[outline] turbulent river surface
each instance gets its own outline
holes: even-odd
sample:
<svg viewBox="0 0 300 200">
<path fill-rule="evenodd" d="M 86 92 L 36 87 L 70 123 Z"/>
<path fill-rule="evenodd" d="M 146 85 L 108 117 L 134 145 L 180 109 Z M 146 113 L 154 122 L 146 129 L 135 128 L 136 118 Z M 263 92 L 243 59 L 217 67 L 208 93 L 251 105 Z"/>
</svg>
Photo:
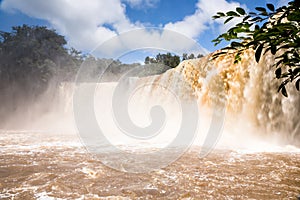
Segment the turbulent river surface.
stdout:
<svg viewBox="0 0 300 200">
<path fill-rule="evenodd" d="M 199 149 L 194 147 L 177 160 L 164 168 L 147 173 L 131 173 L 121 172 L 107 167 L 87 152 L 76 135 L 48 134 L 44 137 L 46 133 L 14 131 L 0 133 L 0 199 L 296 199 L 300 192 L 300 151 L 295 148 L 287 147 L 268 152 L 252 152 L 244 150 L 216 150 L 203 158 L 199 158 Z"/>
</svg>

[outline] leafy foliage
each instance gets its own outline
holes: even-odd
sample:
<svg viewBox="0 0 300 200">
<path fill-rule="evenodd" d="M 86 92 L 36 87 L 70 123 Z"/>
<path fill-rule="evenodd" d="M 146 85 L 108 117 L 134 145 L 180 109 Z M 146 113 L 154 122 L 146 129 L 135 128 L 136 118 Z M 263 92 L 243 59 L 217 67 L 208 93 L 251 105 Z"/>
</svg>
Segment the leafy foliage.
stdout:
<svg viewBox="0 0 300 200">
<path fill-rule="evenodd" d="M 157 54 L 155 58 L 151 58 L 147 56 L 145 59 L 145 64 L 156 63 L 163 64 L 172 68 L 176 67 L 180 62 L 180 57 L 176 55 L 172 55 L 171 53 L 163 54 L 159 54 L 161 53 Z"/>
<path fill-rule="evenodd" d="M 177 67 L 180 62 L 181 61 L 179 56 L 175 55 L 173 55 L 170 53 L 164 54 L 160 54 L 160 53 L 158 54 L 154 57 L 156 58 L 147 56 L 145 59 L 144 63 L 147 64 L 162 64 L 168 66 L 169 68 L 173 68 Z M 197 57 L 192 53 L 191 54 L 183 53 L 182 57 L 182 61 L 184 60 L 200 58 L 204 56 L 202 54 L 198 54 Z"/>
<path fill-rule="evenodd" d="M 21 83 L 19 84 L 24 86 L 34 85 L 29 82 L 34 82 L 36 87 L 46 85 L 49 80 L 55 75 L 61 75 L 62 72 L 76 71 L 72 69 L 79 63 L 81 58 L 77 57 L 80 52 L 72 51 L 73 56 L 70 55 L 68 51 L 64 46 L 66 43 L 64 37 L 57 34 L 52 30 L 50 30 L 45 27 L 32 27 L 25 25 L 12 28 L 12 32 L 0 32 L 0 68 L 1 72 L 0 76 L 2 85 L 4 81 L 12 82 L 12 81 Z M 66 73 L 63 73 L 62 79 L 66 79 Z"/>
<path fill-rule="evenodd" d="M 243 8 L 238 8 L 234 11 L 230 11 L 226 13 L 219 12 L 213 17 L 214 19 L 225 18 L 225 24 L 233 19 L 238 18 L 241 22 L 237 24 L 226 32 L 218 36 L 218 37 L 212 41 L 217 45 L 223 41 L 227 41 L 231 42 L 229 46 L 224 48 L 218 53 L 214 54 L 214 58 L 222 55 L 226 53 L 235 53 L 235 63 L 241 61 L 240 55 L 244 50 L 249 49 L 255 50 L 255 58 L 258 63 L 263 54 L 264 55 L 269 52 L 275 56 L 275 61 L 274 68 L 276 68 L 275 72 L 275 76 L 277 79 L 281 79 L 281 84 L 278 89 L 283 95 L 287 97 L 286 84 L 294 82 L 297 90 L 299 91 L 300 77 L 300 31 L 300 0 L 294 0 L 289 2 L 287 6 L 283 6 L 276 9 L 274 5 L 270 4 L 266 4 L 266 8 L 262 7 L 256 7 L 254 12 L 247 13 Z"/>
<path fill-rule="evenodd" d="M 19 112 L 21 108 L 26 112 L 30 113 L 24 105 L 28 105 L 36 102 L 37 98 L 47 90 L 50 82 L 54 82 L 58 86 L 60 82 L 73 79 L 81 62 L 82 62 L 80 52 L 74 50 L 65 48 L 66 42 L 63 36 L 58 35 L 54 30 L 50 30 L 45 27 L 31 26 L 24 25 L 22 26 L 13 27 L 11 32 L 0 32 L 0 99 L 1 103 L 0 116 L 3 120 L 1 124 L 5 122 L 12 113 Z"/>
<path fill-rule="evenodd" d="M 195 56 L 192 52 L 189 56 L 187 53 L 183 53 L 182 58 L 182 60 L 193 59 L 200 58 L 204 56 L 202 54 L 198 54 L 196 58 Z"/>
</svg>

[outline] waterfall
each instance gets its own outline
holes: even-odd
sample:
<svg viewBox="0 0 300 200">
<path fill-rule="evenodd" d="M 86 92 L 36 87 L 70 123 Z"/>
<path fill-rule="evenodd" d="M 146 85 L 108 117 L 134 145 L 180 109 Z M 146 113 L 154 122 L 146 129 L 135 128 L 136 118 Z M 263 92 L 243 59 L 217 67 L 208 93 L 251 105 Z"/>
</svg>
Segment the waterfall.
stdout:
<svg viewBox="0 0 300 200">
<path fill-rule="evenodd" d="M 300 97 L 299 93 L 292 84 L 288 85 L 288 98 L 277 92 L 280 82 L 275 78 L 273 65 L 274 57 L 268 54 L 262 57 L 258 64 L 254 59 L 254 51 L 244 51 L 241 62 L 234 64 L 234 56 L 230 54 L 212 60 L 212 54 L 198 59 L 185 60 L 175 68 L 171 69 L 160 75 L 141 77 L 129 74 L 123 83 L 122 90 L 129 90 L 134 93 L 126 97 L 128 101 L 134 99 L 128 105 L 129 109 L 134 110 L 129 114 L 132 121 L 137 121 L 144 127 L 156 118 L 161 118 L 160 114 L 148 117 L 152 105 L 161 104 L 168 107 L 171 118 L 182 111 L 182 106 L 179 101 L 188 102 L 196 101 L 201 115 L 200 120 L 210 122 L 212 114 L 211 108 L 225 107 L 226 111 L 223 132 L 231 137 L 227 140 L 234 140 L 238 138 L 246 143 L 249 137 L 256 136 L 263 138 L 266 142 L 273 140 L 278 143 L 300 145 Z M 36 100 L 34 104 L 26 106 L 20 105 L 23 109 L 9 120 L 1 128 L 14 129 L 55 130 L 60 132 L 69 131 L 74 132 L 76 127 L 74 121 L 74 89 L 82 87 L 85 91 L 94 86 L 96 117 L 103 121 L 109 118 L 118 118 L 118 116 L 101 116 L 111 111 L 112 98 L 120 82 L 109 82 L 96 84 L 93 80 L 88 83 L 81 80 L 78 84 L 72 83 L 50 84 L 47 91 Z M 180 128 L 180 117 L 173 121 L 167 130 L 174 133 L 174 127 Z M 198 129 L 207 131 L 208 127 L 204 128 L 200 126 Z M 118 104 L 124 105 L 127 101 L 119 101 Z M 184 117 L 191 117 L 189 110 Z M 108 132 L 115 132 L 110 130 L 111 125 L 107 127 Z M 203 144 L 203 138 L 198 144 Z M 112 120 L 112 124 L 119 120 Z M 145 101 L 147 105 L 143 108 Z M 160 137 L 160 141 L 165 140 Z"/>
<path fill-rule="evenodd" d="M 173 74 L 180 74 L 185 82 L 191 86 L 192 91 L 182 87 L 177 91 L 179 95 L 189 96 L 187 95 L 196 96 L 199 106 L 210 106 L 214 103 L 218 105 L 226 104 L 226 119 L 228 126 L 238 126 L 238 121 L 242 126 L 239 131 L 241 135 L 246 131 L 247 127 L 251 127 L 254 135 L 273 136 L 286 143 L 295 144 L 300 145 L 300 97 L 299 93 L 292 84 L 287 86 L 289 97 L 287 98 L 277 91 L 280 83 L 275 77 L 273 65 L 274 61 L 274 56 L 267 54 L 257 63 L 254 59 L 254 52 L 249 50 L 244 52 L 241 56 L 242 61 L 234 65 L 234 55 L 230 54 L 220 57 L 216 59 L 212 59 L 212 54 L 206 56 L 199 59 L 186 60 L 180 63 L 178 67 L 168 71 L 160 76 L 152 77 L 153 82 L 164 82 L 169 81 L 168 85 L 172 88 L 177 81 Z"/>
</svg>

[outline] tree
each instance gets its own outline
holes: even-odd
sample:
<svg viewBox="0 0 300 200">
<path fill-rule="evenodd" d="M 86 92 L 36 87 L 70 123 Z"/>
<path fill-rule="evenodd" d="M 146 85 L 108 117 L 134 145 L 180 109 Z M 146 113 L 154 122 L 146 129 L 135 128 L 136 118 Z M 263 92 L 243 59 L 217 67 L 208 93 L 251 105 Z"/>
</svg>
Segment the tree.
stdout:
<svg viewBox="0 0 300 200">
<path fill-rule="evenodd" d="M 187 60 L 188 58 L 188 54 L 187 53 L 183 53 L 182 58 L 182 60 Z"/>
<path fill-rule="evenodd" d="M 0 99 L 3 105 L 3 107 L 15 109 L 18 101 L 27 102 L 34 102 L 38 96 L 44 92 L 48 88 L 50 81 L 55 80 L 54 82 L 58 85 L 60 82 L 65 81 L 74 80 L 78 67 L 82 63 L 82 58 L 79 52 L 74 49 L 69 50 L 65 48 L 66 42 L 63 36 L 57 34 L 54 30 L 50 30 L 45 27 L 23 25 L 23 26 L 12 27 L 12 32 L 6 32 L 0 31 Z"/>
<path fill-rule="evenodd" d="M 144 63 L 147 64 L 151 63 L 150 62 L 150 57 L 148 55 L 145 59 Z"/>
<path fill-rule="evenodd" d="M 0 32 L 0 68 L 2 72 L 0 79 L 3 85 L 4 79 L 9 79 L 9 81 L 19 82 L 21 86 L 29 85 L 39 87 L 46 85 L 49 80 L 54 76 L 58 76 L 63 80 L 68 79 L 67 73 L 72 72 L 72 76 L 76 71 L 76 67 L 82 62 L 81 57 L 79 52 L 72 48 L 70 52 L 65 47 L 66 43 L 67 43 L 63 36 L 57 34 L 54 30 L 50 30 L 45 27 L 34 26 L 32 27 L 25 25 L 21 26 L 12 27 L 12 32 Z"/>
<path fill-rule="evenodd" d="M 214 54 L 214 58 L 222 55 L 226 53 L 231 53 L 235 54 L 235 63 L 241 61 L 241 53 L 247 49 L 253 49 L 255 52 L 255 58 L 258 63 L 262 55 L 269 52 L 275 56 L 275 62 L 273 67 L 275 68 L 275 77 L 282 80 L 278 89 L 283 95 L 287 97 L 286 84 L 294 82 L 296 88 L 299 92 L 300 80 L 300 30 L 300 0 L 294 0 L 289 2 L 287 6 L 283 6 L 276 9 L 273 4 L 266 4 L 266 8 L 262 7 L 256 7 L 254 12 L 247 13 L 244 9 L 239 7 L 234 11 L 230 11 L 226 13 L 219 12 L 213 17 L 214 19 L 225 18 L 224 25 L 235 18 L 239 18 L 241 22 L 237 24 L 226 32 L 218 36 L 218 37 L 212 41 L 217 45 L 224 40 L 231 42 L 228 47 L 222 48 L 220 52 Z"/>
<path fill-rule="evenodd" d="M 203 55 L 199 53 L 196 58 L 195 56 L 192 52 L 189 56 L 187 53 L 183 53 L 182 57 L 182 61 L 189 59 L 191 59 L 202 58 L 203 56 Z"/>
<path fill-rule="evenodd" d="M 171 53 L 164 54 L 160 54 L 160 53 L 156 55 L 155 58 L 151 58 L 148 56 L 146 57 L 144 62 L 145 64 L 149 64 L 154 63 L 163 64 L 172 68 L 177 67 L 180 62 L 180 57 L 176 55 L 172 55 Z"/>
<path fill-rule="evenodd" d="M 205 56 L 201 54 L 198 54 L 197 58 L 201 58 Z"/>
<path fill-rule="evenodd" d="M 4 124 L 8 120 L 16 113 L 22 114 L 25 119 L 31 117 L 31 104 L 35 104 L 45 91 L 53 92 L 46 97 L 50 98 L 55 95 L 55 90 L 51 90 L 59 85 L 61 82 L 74 80 L 77 70 L 82 62 L 83 58 L 80 52 L 74 49 L 67 49 L 65 46 L 67 43 L 64 37 L 45 27 L 24 25 L 13 27 L 11 32 L 0 31 L 0 99 L 1 103 L 0 116 L 1 119 L 0 126 Z M 50 108 L 53 99 L 49 99 L 42 108 L 46 110 Z"/>
<path fill-rule="evenodd" d="M 195 59 L 195 56 L 192 52 L 188 57 L 188 59 Z"/>
</svg>

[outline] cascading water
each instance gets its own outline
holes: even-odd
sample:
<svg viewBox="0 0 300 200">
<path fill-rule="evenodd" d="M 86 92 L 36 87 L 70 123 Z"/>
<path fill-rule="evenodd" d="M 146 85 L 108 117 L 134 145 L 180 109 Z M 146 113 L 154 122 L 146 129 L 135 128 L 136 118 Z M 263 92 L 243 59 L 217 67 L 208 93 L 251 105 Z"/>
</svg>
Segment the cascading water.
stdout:
<svg viewBox="0 0 300 200">
<path fill-rule="evenodd" d="M 291 143 L 299 145 L 300 139 L 300 123 L 299 119 L 300 107 L 300 97 L 299 92 L 290 86 L 288 89 L 290 98 L 286 98 L 277 92 L 279 81 L 275 79 L 273 65 L 275 56 L 269 55 L 264 56 L 258 65 L 254 59 L 254 52 L 250 51 L 245 51 L 242 56 L 243 61 L 237 64 L 233 64 L 234 56 L 230 54 L 211 61 L 210 55 L 201 59 L 189 60 L 180 64 L 177 68 L 184 76 L 187 81 L 191 84 L 200 103 L 209 105 L 211 101 L 217 102 L 222 101 L 226 101 L 228 125 L 238 126 L 238 120 L 244 127 L 248 124 L 261 134 L 265 135 L 278 137 L 279 141 L 284 140 L 285 143 Z M 215 78 L 211 78 L 207 84 L 207 78 L 214 69 L 216 71 Z M 243 127 L 240 127 L 239 134 L 243 134 Z"/>
<path fill-rule="evenodd" d="M 299 191 L 300 180 L 299 149 L 288 144 L 299 145 L 300 138 L 299 130 L 300 96 L 294 88 L 288 88 L 289 95 L 288 99 L 277 93 L 278 82 L 274 77 L 272 66 L 273 58 L 268 54 L 257 64 L 253 58 L 253 52 L 248 51 L 243 54 L 241 63 L 233 64 L 233 58 L 230 54 L 211 61 L 211 54 L 203 58 L 183 61 L 179 66 L 160 75 L 140 78 L 132 77 L 126 79 L 122 88 L 131 88 L 133 92 L 128 99 L 128 112 L 131 120 L 141 127 L 147 127 L 156 118 L 149 118 L 148 114 L 152 106 L 159 104 L 165 109 L 166 121 L 163 125 L 163 130 L 159 130 L 157 135 L 146 139 L 132 138 L 122 132 L 116 124 L 118 116 L 113 117 L 112 98 L 119 83 L 81 83 L 76 85 L 72 83 L 64 83 L 57 87 L 50 87 L 34 106 L 30 107 L 31 117 L 22 121 L 23 127 L 19 124 L 18 129 L 22 128 L 27 130 L 2 131 L 0 135 L 0 149 L 2 153 L 0 157 L 0 199 L 52 199 L 56 198 L 67 199 L 128 199 L 143 198 L 164 199 L 168 198 L 177 199 L 222 199 L 226 198 L 247 199 L 272 199 L 295 198 Z M 78 101 L 74 100 L 74 90 L 82 88 L 82 94 L 90 90 L 94 92 L 94 112 L 96 120 L 110 143 L 124 152 L 125 157 L 116 156 L 104 145 L 103 154 L 100 160 L 87 153 L 77 136 L 66 134 L 75 132 L 74 107 Z M 199 113 L 199 122 L 195 140 L 191 137 L 194 146 L 185 152 L 183 156 L 166 166 L 144 173 L 126 173 L 135 163 L 138 168 L 132 168 L 138 172 L 140 167 L 148 163 L 151 170 L 152 164 L 168 160 L 170 151 L 160 157 L 150 154 L 166 147 L 168 143 L 176 138 L 182 117 L 175 116 L 184 109 L 180 102 L 188 104 L 196 100 Z M 216 138 L 217 148 L 205 157 L 198 157 L 207 135 L 214 109 L 219 111 L 226 107 L 225 122 L 220 137 Z M 176 145 L 187 144 L 183 139 L 171 146 L 170 150 L 176 152 Z M 89 116 L 81 116 L 79 123 L 89 123 Z M 148 162 L 138 161 L 129 157 L 134 154 Z M 7 128 L 14 128 L 14 121 L 5 123 Z M 121 169 L 119 171 L 111 169 L 105 166 Z"/>
<path fill-rule="evenodd" d="M 186 95 L 189 94 L 197 97 L 199 104 L 209 105 L 214 101 L 220 104 L 220 102 L 226 102 L 227 113 L 230 116 L 226 118 L 234 123 L 238 118 L 242 118 L 256 127 L 266 134 L 278 134 L 285 138 L 289 142 L 299 144 L 299 138 L 300 124 L 299 120 L 300 106 L 300 98 L 299 94 L 295 88 L 289 87 L 289 99 L 276 92 L 280 82 L 274 78 L 274 70 L 272 66 L 274 62 L 274 57 L 270 55 L 264 56 L 258 65 L 254 59 L 254 53 L 250 51 L 246 51 L 242 56 L 243 63 L 233 64 L 234 55 L 229 55 L 213 60 L 208 56 L 199 59 L 187 60 L 182 62 L 177 68 L 166 73 L 158 77 L 154 78 L 153 82 L 160 82 L 166 80 L 170 81 L 168 77 L 172 77 L 172 72 L 180 73 L 193 89 L 192 91 L 182 89 L 179 93 Z"/>
<path fill-rule="evenodd" d="M 202 58 L 183 61 L 179 66 L 160 75 L 137 79 L 136 77 L 131 83 L 131 87 L 147 83 L 148 87 L 141 91 L 138 99 L 159 99 L 170 104 L 174 101 L 170 97 L 170 91 L 158 89 L 162 86 L 166 88 L 171 88 L 175 92 L 177 97 L 187 102 L 192 99 L 196 99 L 200 109 L 210 108 L 214 106 L 219 107 L 226 106 L 226 120 L 224 128 L 224 134 L 231 135 L 238 138 L 248 137 L 252 136 L 267 143 L 280 144 L 289 144 L 300 145 L 300 123 L 299 119 L 300 107 L 300 96 L 297 90 L 290 85 L 288 87 L 289 95 L 288 99 L 276 91 L 280 83 L 274 76 L 274 70 L 272 67 L 275 58 L 271 55 L 265 55 L 258 64 L 254 59 L 254 52 L 250 51 L 245 51 L 242 56 L 242 62 L 234 64 L 234 56 L 230 54 L 213 60 L 210 55 Z M 241 141 L 233 140 L 232 143 L 244 143 Z M 204 116 L 200 119 L 209 118 L 204 111 Z M 254 145 L 252 149 L 259 148 L 251 143 L 246 146 Z M 233 149 L 237 146 L 229 143 Z M 200 145 L 204 142 L 201 141 L 196 144 Z"/>
</svg>

